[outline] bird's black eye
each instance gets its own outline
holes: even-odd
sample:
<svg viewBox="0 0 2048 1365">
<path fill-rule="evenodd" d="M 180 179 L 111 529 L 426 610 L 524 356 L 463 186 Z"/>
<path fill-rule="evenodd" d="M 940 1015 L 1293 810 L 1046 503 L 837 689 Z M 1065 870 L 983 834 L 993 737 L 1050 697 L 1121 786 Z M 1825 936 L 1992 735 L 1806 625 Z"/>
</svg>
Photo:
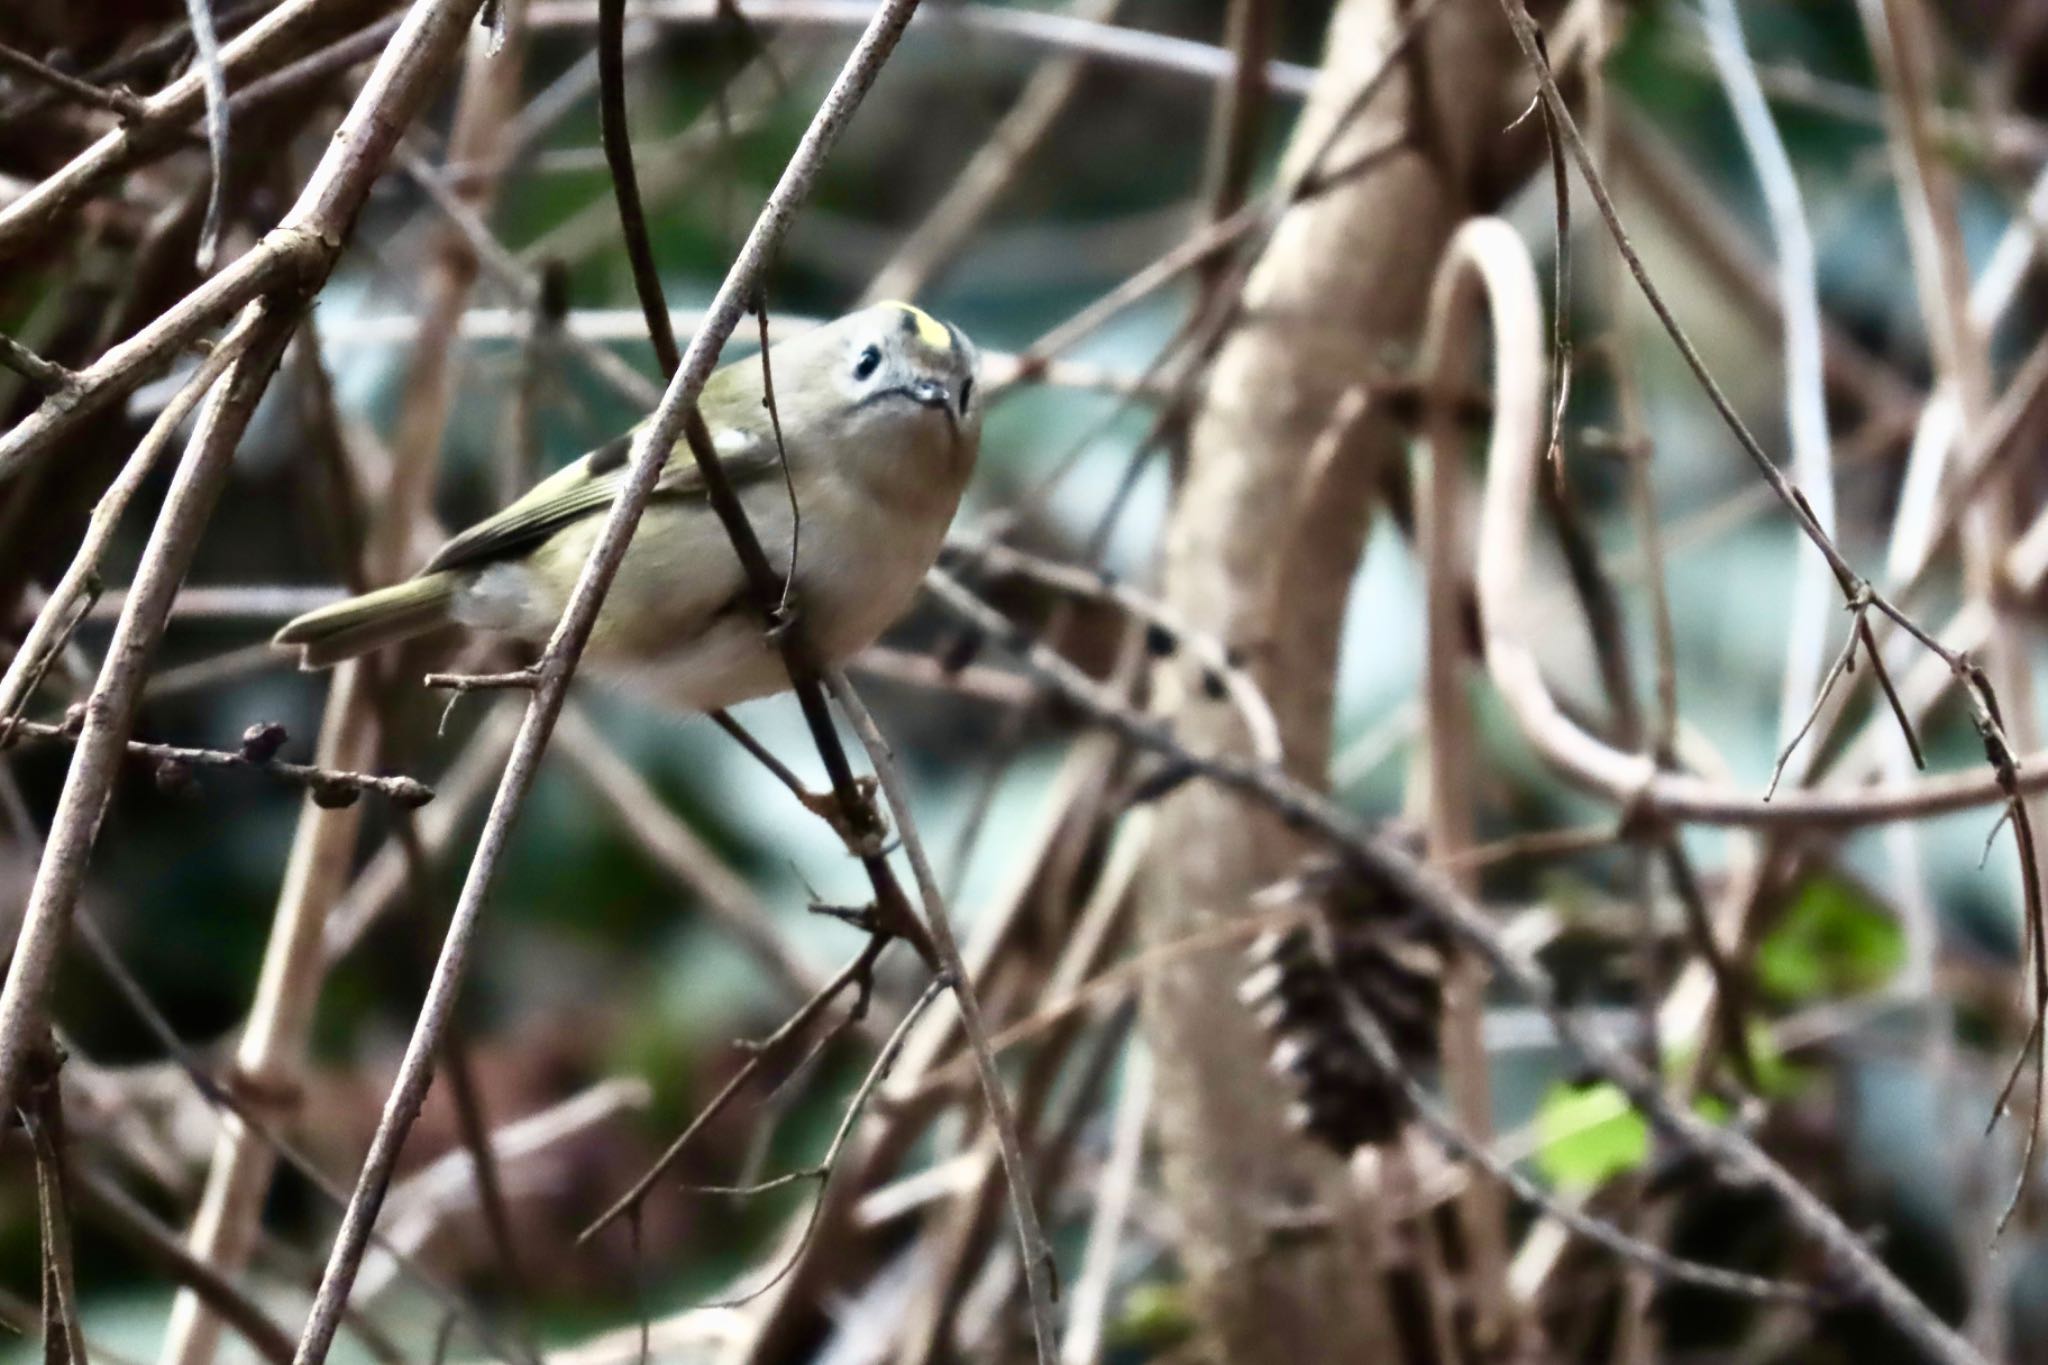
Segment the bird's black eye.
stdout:
<svg viewBox="0 0 2048 1365">
<path fill-rule="evenodd" d="M 960 392 L 960 408 L 963 415 L 971 409 L 974 387 L 974 379 L 970 377 L 963 380 Z"/>
<path fill-rule="evenodd" d="M 882 358 L 879 348 L 870 344 L 860 352 L 853 369 L 853 377 L 858 381 L 865 381 L 873 375 L 879 366 Z"/>
</svg>

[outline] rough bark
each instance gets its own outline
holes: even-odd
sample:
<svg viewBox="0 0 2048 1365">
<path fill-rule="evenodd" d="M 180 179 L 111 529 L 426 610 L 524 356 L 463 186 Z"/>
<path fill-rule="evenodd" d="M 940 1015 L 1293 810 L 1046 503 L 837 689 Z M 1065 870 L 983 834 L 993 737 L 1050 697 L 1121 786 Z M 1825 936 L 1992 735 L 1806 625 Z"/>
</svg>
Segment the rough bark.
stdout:
<svg viewBox="0 0 2048 1365">
<path fill-rule="evenodd" d="M 1341 134 L 1322 165 L 1340 169 L 1407 128 L 1414 144 L 1368 173 L 1293 210 L 1270 240 L 1247 285 L 1244 318 L 1220 351 L 1191 431 L 1187 465 L 1168 534 L 1164 590 L 1175 611 L 1240 648 L 1273 702 L 1293 771 L 1320 782 L 1327 772 L 1340 621 L 1369 520 L 1374 481 L 1400 451 L 1401 427 L 1371 403 L 1304 498 L 1310 462 L 1347 390 L 1413 353 L 1435 264 L 1454 227 L 1529 169 L 1536 133 L 1508 133 L 1529 92 L 1498 7 L 1476 0 L 1441 4 L 1415 58 Z M 1401 1359 L 1377 1286 L 1376 1241 L 1360 1194 L 1340 1164 L 1287 1132 L 1284 1099 L 1265 1069 L 1265 1045 L 1233 995 L 1241 961 L 1229 949 L 1178 960 L 1149 979 L 1143 1018 L 1157 1067 L 1155 1121 L 1194 1302 L 1222 1362 Z M 1222 791 L 1192 783 L 1169 799 L 1142 912 L 1150 942 L 1174 942 L 1248 913 L 1253 894 L 1289 870 L 1300 848 L 1281 827 Z M 1399 32 L 1405 7 L 1396 0 L 1345 0 L 1334 15 L 1321 76 L 1293 136 L 1283 182 L 1316 153 Z M 1173 660 L 1162 665 L 1157 693 L 1196 750 L 1246 748 L 1230 706 L 1203 699 L 1197 678 Z"/>
</svg>

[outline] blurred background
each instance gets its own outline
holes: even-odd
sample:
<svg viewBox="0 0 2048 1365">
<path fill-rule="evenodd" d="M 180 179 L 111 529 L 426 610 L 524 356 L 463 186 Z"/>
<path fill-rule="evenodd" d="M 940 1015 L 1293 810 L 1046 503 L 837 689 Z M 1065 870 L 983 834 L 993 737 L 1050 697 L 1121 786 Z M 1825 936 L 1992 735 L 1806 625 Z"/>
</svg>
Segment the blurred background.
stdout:
<svg viewBox="0 0 2048 1365">
<path fill-rule="evenodd" d="M 841 1038 L 719 1115 L 642 1210 L 583 1246 L 575 1233 L 603 1212 L 735 1071 L 801 996 L 860 946 L 814 904 L 858 903 L 866 881 L 833 835 L 724 734 L 581 685 L 489 904 L 458 1024 L 473 1099 L 492 1127 L 542 1114 L 546 1137 L 501 1161 L 511 1264 L 462 1164 L 462 1116 L 439 1081 L 408 1147 L 385 1226 L 477 1315 L 575 1359 L 632 1359 L 641 1319 L 674 1321 L 761 1278 L 816 1194 L 805 1182 L 747 1198 L 687 1188 L 743 1184 L 817 1160 L 880 1035 Z M 1829 838 L 1776 892 L 1749 945 L 1753 1026 L 1774 1071 L 1752 1120 L 1938 1312 L 1974 1316 L 2005 1359 L 2047 1359 L 2048 1269 L 2028 1204 L 1986 1258 L 1990 1227 L 2016 1174 L 2012 1127 L 1983 1135 L 2025 1020 L 2019 970 L 2021 885 L 2009 836 L 1993 839 L 1994 808 Z M 1051 46 L 985 18 L 1010 6 L 931 0 L 835 153 L 766 291 L 771 336 L 854 307 L 957 185 L 961 172 L 1049 67 L 1071 64 L 1071 87 L 958 249 L 910 277 L 921 305 L 963 327 L 1002 375 L 1014 355 L 1177 245 L 1206 221 L 1212 115 L 1229 62 L 1225 0 L 1129 0 L 1083 8 L 1139 33 L 1188 41 L 1159 57 Z M 349 576 L 310 375 L 323 366 L 353 450 L 401 441 L 421 315 L 453 237 L 418 176 L 386 174 L 238 452 L 135 729 L 149 740 L 232 749 L 248 725 L 274 720 L 291 734 L 284 755 L 304 760 L 319 732 L 328 679 L 299 673 L 261 647 L 283 617 L 333 594 Z M 589 14 L 537 0 L 512 48 L 515 116 L 495 127 L 489 169 L 451 152 L 452 81 L 407 147 L 456 192 L 495 180 L 488 233 L 529 285 L 476 275 L 451 370 L 431 508 L 445 529 L 624 430 L 643 413 L 566 338 L 595 342 L 655 381 L 600 147 Z M 1579 336 L 1566 453 L 1594 541 L 1619 591 L 1638 684 L 1656 655 L 1648 572 L 1616 433 L 1620 354 L 1638 398 L 1668 577 L 1682 751 L 1714 757 L 1719 777 L 1760 794 L 1783 742 L 1798 539 L 1624 277 L 1583 194 L 1575 196 L 1567 320 Z M 1852 561 L 1879 576 L 1902 552 L 1916 422 L 1933 377 L 1884 104 L 1857 8 L 1830 0 L 1739 7 L 1754 64 L 1802 194 L 1825 315 L 1838 539 Z M 408 874 L 391 808 L 364 804 L 297 1105 L 284 1122 L 305 1158 L 347 1186 L 371 1134 L 482 817 L 518 700 L 421 692 L 418 669 L 388 671 L 381 769 L 434 783 Z M 1788 449 L 1772 235 L 1700 11 L 1687 3 L 1598 6 L 1615 41 L 1600 84 L 1618 206 L 1657 281 L 1744 418 L 1773 453 Z M 957 529 L 1155 583 L 1158 551 L 1179 466 L 1176 404 L 1159 400 L 1153 362 L 1176 344 L 1202 284 L 1185 277 L 1120 313 L 1064 353 L 1052 379 L 1003 387 L 988 414 L 980 466 Z M 176 1035 L 223 1066 L 250 1008 L 301 799 L 256 774 L 201 774 L 189 789 L 139 770 L 119 786 L 82 905 Z M 686 321 L 708 298 L 856 33 L 829 5 L 822 20 L 628 18 L 631 125 L 669 305 Z M 1065 797 L 1082 718 L 928 602 L 854 670 L 902 761 L 962 936 L 1019 896 Z M 2048 7 L 2022 1 L 1937 7 L 1941 150 L 1961 184 L 1960 231 L 1974 271 L 2006 270 L 1989 345 L 2001 377 L 2033 350 L 2042 296 L 2029 193 L 2048 156 Z M 200 1196 L 217 1122 L 161 1040 L 84 953 L 60 977 L 55 1016 L 67 1049 L 77 1162 L 182 1230 Z M 1369 819 L 1402 811 L 1421 721 L 1422 578 L 1407 517 L 1374 518 L 1349 588 L 1331 785 Z M 196 147 L 133 170 L 60 238 L 5 261 L 0 329 L 51 354 L 87 343 L 96 313 L 149 284 L 136 255 L 203 175 Z M 1574 1198 L 1646 1169 L 1651 1144 L 1582 1079 L 1526 1004 L 1503 995 L 1488 1011 L 1492 1087 L 1505 1148 Z M 963 1154 L 973 1150 L 970 1090 L 863 1192 L 862 1259 L 775 1359 L 890 1359 L 887 1279 L 926 1243 Z M 1632 857 L 1614 845 L 1489 868 L 1485 894 L 1504 914 L 1548 911 L 1545 958 L 1593 1018 L 1632 1038 Z M 1142 1050 L 1124 998 L 1108 995 L 1050 1066 L 1040 1118 L 1071 1167 L 1044 1204 L 1063 1262 L 1078 1265 L 1090 1226 L 1090 1189 L 1118 1147 L 1118 1099 Z M 0 486 L 0 622 L 15 642 L 68 559 L 91 501 L 187 370 L 133 394 L 32 496 Z M 1196 1359 L 1170 1220 L 1146 1151 L 1096 1357 Z M 1664 1359 L 1915 1358 L 1853 1312 L 1823 1314 L 1815 1340 L 1689 1289 L 1660 1299 Z M 176 1281 L 105 1218 L 80 1216 L 75 1249 L 92 1354 L 112 1362 L 156 1355 Z M 234 247 L 277 218 L 366 67 L 237 123 Z M 1482 688 L 1481 837 L 1577 828 L 1613 817 L 1554 777 Z M 41 5 L 0 15 L 0 43 L 91 72 L 181 28 L 179 8 L 151 3 Z M 302 1312 L 336 1209 L 290 1162 L 272 1183 L 242 1279 L 288 1325 Z M 1683 1194 L 1670 1237 L 1693 1254 L 1794 1277 L 1813 1274 L 1757 1194 Z M 367 1334 L 344 1331 L 339 1353 L 436 1360 L 446 1307 L 414 1278 L 373 1256 L 358 1296 Z M 41 1258 L 36 1184 L 22 1143 L 0 1183 L 0 1302 L 23 1334 L 0 1344 L 7 1359 L 32 1359 Z M 1281 74 L 1256 121 L 1254 189 L 1273 183 L 1331 4 L 1272 5 L 1270 54 Z M 26 742 L 4 756 L 12 842 L 0 843 L 0 913 L 13 913 L 65 775 L 68 749 Z M 1022 1359 L 1006 1226 L 981 1231 L 948 1359 Z M 1568 577 L 1546 548 L 1528 624 L 1554 687 L 1598 711 L 1601 680 Z M 990 598 L 1105 676 L 1114 667 L 1122 614 L 987 579 Z M 0 126 L 0 172 L 17 188 L 55 168 L 108 116 L 47 109 Z M 102 598 L 30 713 L 48 717 L 91 684 L 115 600 Z M 1528 241 L 1548 289 L 1556 209 L 1547 175 L 1532 174 L 1501 209 Z M 759 702 L 739 717 L 811 782 L 823 782 L 795 703 Z M 1951 699 L 1922 729 L 1930 769 L 1982 761 L 1967 710 Z M 898 1018 L 924 979 L 908 952 L 884 959 L 878 1018 Z M 1710 891 L 1742 860 L 1737 835 L 1685 837 Z M 125 522 L 102 576 L 117 589 L 139 556 L 148 516 Z M 715 1312 L 655 1354 L 681 1360 L 719 1346 Z M 1610 1325 L 1555 1337 L 1557 1359 L 1611 1350 Z M 1918 601 L 1944 620 L 1964 593 L 1952 564 Z M 446 638 L 418 656 L 427 667 L 475 658 Z M 996 1025 L 1029 1016 L 1026 994 L 1001 996 Z M 11 420 L 34 394 L 0 372 Z M 38 88 L 0 73 L 0 109 Z M 484 1351 L 464 1330 L 442 1343 L 457 1359 Z M 215 5 L 231 31 L 264 7 Z M 131 82 L 139 93 L 172 78 L 159 62 Z M 2029 453 L 2012 489 L 2039 494 Z"/>
</svg>

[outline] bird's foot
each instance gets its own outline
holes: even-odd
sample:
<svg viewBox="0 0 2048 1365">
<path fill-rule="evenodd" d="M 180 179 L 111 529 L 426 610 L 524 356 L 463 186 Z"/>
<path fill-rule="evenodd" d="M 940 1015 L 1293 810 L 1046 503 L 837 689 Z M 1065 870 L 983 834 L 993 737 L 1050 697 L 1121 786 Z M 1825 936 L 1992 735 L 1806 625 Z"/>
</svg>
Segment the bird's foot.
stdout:
<svg viewBox="0 0 2048 1365">
<path fill-rule="evenodd" d="M 886 851 L 889 832 L 885 821 L 875 806 L 876 779 L 872 775 L 855 778 L 856 798 L 861 808 L 858 812 L 847 812 L 833 790 L 818 792 L 800 789 L 795 793 L 801 804 L 828 824 L 856 857 L 878 856 Z"/>
</svg>

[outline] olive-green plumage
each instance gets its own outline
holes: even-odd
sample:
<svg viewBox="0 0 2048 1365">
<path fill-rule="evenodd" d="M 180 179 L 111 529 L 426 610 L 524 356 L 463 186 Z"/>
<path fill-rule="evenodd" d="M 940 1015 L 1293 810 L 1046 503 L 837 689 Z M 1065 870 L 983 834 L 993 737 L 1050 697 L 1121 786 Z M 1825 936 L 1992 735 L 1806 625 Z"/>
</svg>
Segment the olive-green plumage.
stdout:
<svg viewBox="0 0 2048 1365">
<path fill-rule="evenodd" d="M 297 618 L 278 633 L 275 643 L 299 648 L 302 668 L 322 669 L 447 624 L 456 581 L 452 575 L 435 573 L 366 593 Z"/>
<path fill-rule="evenodd" d="M 698 403 L 721 461 L 774 567 L 792 576 L 792 600 L 816 649 L 830 662 L 861 650 L 907 608 L 938 550 L 974 463 L 979 437 L 975 350 L 957 330 L 906 304 L 880 304 L 777 344 L 770 353 L 781 446 L 766 405 L 759 357 L 724 366 L 708 380 Z M 277 633 L 276 644 L 299 650 L 302 667 L 319 668 L 452 623 L 540 642 L 550 635 L 626 472 L 631 436 L 618 438 L 542 481 L 512 505 L 452 539 L 410 580 L 299 617 Z M 586 657 L 595 666 L 688 709 L 710 710 L 787 687 L 779 656 L 745 602 L 745 579 L 690 452 L 679 444 L 670 457 L 597 622 Z"/>
</svg>

